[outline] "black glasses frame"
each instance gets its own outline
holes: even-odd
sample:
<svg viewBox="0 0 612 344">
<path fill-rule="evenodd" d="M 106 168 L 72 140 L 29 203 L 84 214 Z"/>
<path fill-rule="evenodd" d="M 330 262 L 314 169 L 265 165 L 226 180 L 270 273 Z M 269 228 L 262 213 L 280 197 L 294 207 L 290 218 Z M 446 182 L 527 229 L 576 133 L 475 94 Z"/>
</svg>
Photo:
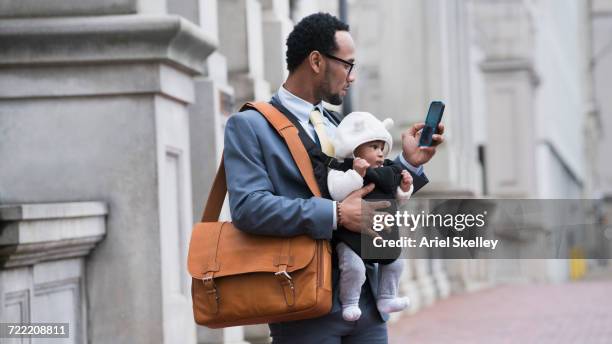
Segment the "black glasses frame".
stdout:
<svg viewBox="0 0 612 344">
<path fill-rule="evenodd" d="M 351 73 L 353 69 L 356 64 L 345 60 L 329 54 L 325 53 L 320 53 L 323 55 L 327 57 L 345 64 L 350 66 L 349 70 L 348 71 L 347 76 L 351 75 Z"/>
</svg>

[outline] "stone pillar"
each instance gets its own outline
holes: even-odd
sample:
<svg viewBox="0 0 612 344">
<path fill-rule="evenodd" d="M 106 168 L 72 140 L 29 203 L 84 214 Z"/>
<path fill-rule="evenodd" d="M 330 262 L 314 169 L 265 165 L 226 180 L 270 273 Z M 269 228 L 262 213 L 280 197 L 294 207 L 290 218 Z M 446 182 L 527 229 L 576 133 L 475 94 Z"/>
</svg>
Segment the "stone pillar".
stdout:
<svg viewBox="0 0 612 344">
<path fill-rule="evenodd" d="M 532 197 L 539 194 L 538 175 L 553 175 L 556 162 L 551 160 L 548 154 L 542 154 L 541 161 L 548 160 L 547 164 L 536 165 L 536 154 L 542 150 L 543 145 L 538 146 L 536 135 L 536 128 L 543 123 L 536 120 L 534 95 L 538 82 L 534 64 L 534 41 L 531 17 L 523 1 L 515 0 L 499 3 L 494 1 L 480 0 L 473 3 L 474 40 L 482 53 L 482 60 L 479 65 L 483 81 L 486 124 L 483 128 L 485 133 L 487 172 L 486 184 L 490 194 L 497 197 Z M 502 260 L 493 260 L 496 281 L 519 281 L 524 279 L 526 265 L 524 261 Z M 478 261 L 467 263 L 466 287 L 468 290 L 479 289 L 482 284 L 476 272 Z M 517 249 L 526 243 L 517 243 Z M 539 273 L 544 276 L 547 272 L 543 270 Z"/>
<path fill-rule="evenodd" d="M 596 104 L 596 113 L 591 114 L 586 124 L 592 127 L 590 131 L 585 132 L 585 147 L 594 150 L 591 154 L 596 155 L 594 159 L 596 174 L 593 178 L 597 184 L 593 186 L 596 192 L 600 192 L 609 198 L 612 191 L 612 161 L 609 157 L 608 147 L 612 146 L 612 99 L 609 95 L 612 88 L 612 79 L 608 76 L 612 74 L 612 54 L 604 53 L 609 43 L 609 33 L 612 26 L 612 2 L 605 0 L 591 0 L 590 40 L 592 58 L 590 62 L 592 89 Z"/>
<path fill-rule="evenodd" d="M 220 161 L 223 145 L 223 135 L 225 124 L 234 107 L 233 89 L 228 82 L 228 75 L 227 58 L 218 52 L 214 52 L 206 58 L 202 75 L 194 78 L 195 94 L 195 102 L 189 106 L 190 120 L 191 164 L 193 191 L 193 223 L 198 222 L 201 218 L 206 200 Z M 195 20 L 206 34 L 218 41 L 219 35 L 218 21 L 217 14 L 219 5 L 217 0 L 197 0 Z"/>
<path fill-rule="evenodd" d="M 445 298 L 449 296 L 451 291 L 450 283 L 445 265 L 446 261 L 442 259 L 432 259 L 431 261 L 432 275 L 435 282 L 437 293 L 438 298 Z"/>
<path fill-rule="evenodd" d="M 462 274 L 462 265 L 466 264 L 466 259 L 446 259 L 444 264 L 447 274 L 449 285 L 450 293 L 453 294 L 460 293 L 465 291 L 465 285 L 464 280 Z"/>
<path fill-rule="evenodd" d="M 224 56 L 214 52 L 206 61 L 206 75 L 195 79 L 195 103 L 190 106 L 190 132 L 193 191 L 193 223 L 200 221 L 207 198 L 222 155 L 225 124 L 228 118 L 232 114 L 235 102 L 233 96 L 233 88 L 227 84 L 227 75 L 219 71 L 226 71 L 226 61 Z"/>
<path fill-rule="evenodd" d="M 251 344 L 267 344 L 271 342 L 270 332 L 267 324 L 262 324 L 258 325 L 252 325 L 244 327 L 245 335 L 245 339 Z"/>
<path fill-rule="evenodd" d="M 430 305 L 436 300 L 437 296 L 436 286 L 431 272 L 431 260 L 427 259 L 415 259 L 415 270 L 417 282 L 422 303 L 422 308 Z"/>
<path fill-rule="evenodd" d="M 291 12 L 290 16 L 294 23 L 298 23 L 301 19 L 309 15 L 314 13 L 321 12 L 329 13 L 338 17 L 339 15 L 339 7 L 338 1 L 318 0 L 291 0 L 290 2 Z"/>
<path fill-rule="evenodd" d="M 497 260 L 485 259 L 472 259 L 463 261 L 463 282 L 466 291 L 476 291 L 491 286 L 493 279 L 493 275 L 492 271 L 495 266 L 491 266 L 490 262 L 497 262 Z M 503 260 L 499 263 L 504 265 L 505 261 L 512 263 L 520 263 L 520 260 Z"/>
<path fill-rule="evenodd" d="M 612 194 L 606 194 L 603 198 L 603 202 L 601 211 L 602 213 L 602 218 L 601 220 L 603 229 L 604 239 L 601 244 L 603 248 L 604 255 L 607 259 L 607 263 L 612 269 L 612 259 L 609 258 L 612 257 L 612 226 L 609 224 L 612 223 Z"/>
<path fill-rule="evenodd" d="M 535 174 L 535 130 L 533 94 L 537 82 L 532 55 L 533 48 L 529 18 L 521 0 L 514 0 L 501 3 L 490 1 L 476 1 L 473 21 L 479 36 L 475 38 L 483 52 L 484 59 L 480 66 L 484 79 L 486 111 L 486 130 L 487 136 L 486 159 L 488 168 L 487 185 L 491 194 L 502 197 L 508 196 L 527 197 L 536 193 Z"/>
<path fill-rule="evenodd" d="M 0 322 L 24 323 L 47 322 L 55 322 L 68 323 L 69 338 L 64 343 L 88 343 L 88 319 L 93 315 L 87 301 L 85 257 L 90 253 L 106 233 L 105 220 L 107 213 L 107 204 L 97 202 L 8 205 L 0 206 L 0 286 Z"/>
<path fill-rule="evenodd" d="M 432 249 L 424 247 L 415 247 L 403 250 L 403 257 L 408 258 L 406 267 L 403 274 L 402 281 L 403 285 L 402 290 L 411 300 L 411 307 L 410 312 L 414 312 L 433 303 L 437 297 L 437 291 L 436 282 L 432 273 Z M 409 214 L 416 214 L 422 211 L 429 212 L 430 201 L 424 199 L 414 198 L 401 209 Z M 409 237 L 414 239 L 420 241 L 424 233 L 422 228 L 418 228 L 413 232 L 406 232 L 402 231 L 400 235 Z"/>
<path fill-rule="evenodd" d="M 516 60 L 492 60 L 484 61 L 481 66 L 484 73 L 487 86 L 486 93 L 486 101 L 488 105 L 488 119 L 487 130 L 491 139 L 487 142 L 486 158 L 488 169 L 487 185 L 492 194 L 500 196 L 526 197 L 535 191 L 535 178 L 526 176 L 533 176 L 535 169 L 535 158 L 533 148 L 535 144 L 534 128 L 533 124 L 532 99 L 535 83 L 533 67 L 528 60 L 518 59 Z"/>
<path fill-rule="evenodd" d="M 480 192 L 481 176 L 477 160 L 477 147 L 472 124 L 474 122 L 470 100 L 469 73 L 469 52 L 470 44 L 468 32 L 467 2 L 462 0 L 420 0 L 422 8 L 420 15 L 424 18 L 422 38 L 423 44 L 422 49 L 416 48 L 416 39 L 412 46 L 411 53 L 421 54 L 422 82 L 413 87 L 422 88 L 422 98 L 417 99 L 419 110 L 416 114 L 416 121 L 424 121 L 431 100 L 442 100 L 446 105 L 443 122 L 446 128 L 445 143 L 438 148 L 435 158 L 428 162 L 426 169 L 428 176 L 432 182 L 424 191 L 424 195 L 428 193 L 473 195 Z"/>
<path fill-rule="evenodd" d="M 262 21 L 262 13 L 260 1 L 255 0 L 225 0 L 218 3 L 218 17 L 224 19 L 219 22 L 219 51 L 226 57 L 229 74 L 229 83 L 234 89 L 237 106 L 241 106 L 244 102 L 254 100 L 268 100 L 270 96 L 270 86 L 264 78 L 264 65 Z"/>
<path fill-rule="evenodd" d="M 103 199 L 111 206 L 107 238 L 87 262 L 87 288 L 89 305 L 94 309 L 88 320 L 89 343 L 139 343 L 168 342 L 195 343 L 196 333 L 192 315 L 188 276 L 185 263 L 192 216 L 190 149 L 187 105 L 194 101 L 193 76 L 202 72 L 204 60 L 216 48 L 216 41 L 193 24 L 179 17 L 165 15 L 154 7 L 160 2 L 103 1 L 86 3 L 82 6 L 101 6 L 111 11 L 116 3 L 124 4 L 130 13 L 160 13 L 146 16 L 135 14 L 91 16 L 109 13 L 88 8 L 87 17 L 81 11 L 70 16 L 3 19 L 0 25 L 0 44 L 3 48 L 0 64 L 4 71 L 0 75 L 0 131 L 4 132 L 0 160 L 12 162 L 0 170 L 0 180 L 11 181 L 3 186 L 0 203 L 44 202 L 81 199 Z M 31 14 L 58 11 L 64 3 L 43 4 L 29 0 Z M 68 1 L 78 9 L 77 1 Z"/>
<path fill-rule="evenodd" d="M 410 307 L 405 311 L 412 314 L 419 310 L 422 306 L 421 294 L 417 282 L 415 272 L 415 261 L 412 259 L 406 259 L 405 264 L 405 268 L 402 274 L 402 277 L 400 285 L 400 294 L 409 298 L 410 300 Z"/>
<path fill-rule="evenodd" d="M 249 344 L 244 339 L 244 327 L 240 326 L 230 327 L 222 329 L 209 329 L 205 327 L 199 326 L 197 330 L 198 344 Z"/>
<path fill-rule="evenodd" d="M 270 92 L 275 93 L 285 80 L 288 74 L 286 67 L 286 40 L 293 26 L 289 16 L 289 1 L 281 0 L 262 0 L 263 16 L 263 43 L 264 57 L 264 74 L 265 78 L 270 84 Z"/>
</svg>

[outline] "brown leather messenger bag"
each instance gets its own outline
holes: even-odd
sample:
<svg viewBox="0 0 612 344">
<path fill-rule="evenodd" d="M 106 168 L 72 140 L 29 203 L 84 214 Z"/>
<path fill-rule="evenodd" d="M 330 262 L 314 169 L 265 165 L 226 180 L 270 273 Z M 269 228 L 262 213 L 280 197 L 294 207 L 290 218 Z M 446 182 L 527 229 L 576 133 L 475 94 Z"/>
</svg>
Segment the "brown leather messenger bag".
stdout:
<svg viewBox="0 0 612 344">
<path fill-rule="evenodd" d="M 244 232 L 234 227 L 231 222 L 218 222 L 227 189 L 223 157 L 207 201 L 201 222 L 196 224 L 192 232 L 188 256 L 188 269 L 192 279 L 192 293 L 194 317 L 197 324 L 213 328 L 218 328 L 241 325 L 281 322 L 318 317 L 329 313 L 332 304 L 331 269 L 331 246 L 327 240 L 315 240 L 305 235 L 288 238 L 255 235 Z M 284 139 L 296 164 L 313 195 L 320 198 L 320 193 L 309 157 L 298 135 L 298 130 L 286 117 L 270 104 L 261 102 L 246 104 L 241 110 L 253 109 L 261 113 Z"/>
</svg>

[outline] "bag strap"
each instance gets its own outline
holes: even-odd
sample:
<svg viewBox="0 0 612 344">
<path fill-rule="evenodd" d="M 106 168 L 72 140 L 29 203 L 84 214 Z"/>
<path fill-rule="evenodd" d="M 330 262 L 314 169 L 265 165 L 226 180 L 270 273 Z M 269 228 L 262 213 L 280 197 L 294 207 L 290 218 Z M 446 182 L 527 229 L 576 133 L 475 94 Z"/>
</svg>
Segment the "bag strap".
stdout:
<svg viewBox="0 0 612 344">
<path fill-rule="evenodd" d="M 257 111 L 263 115 L 266 119 L 284 139 L 293 158 L 298 168 L 308 187 L 314 196 L 320 197 L 321 193 L 315 178 L 311 161 L 305 148 L 298 135 L 298 130 L 293 123 L 271 104 L 264 102 L 248 102 L 240 110 L 252 109 Z M 202 218 L 202 222 L 214 222 L 218 220 L 227 191 L 226 177 L 224 165 L 224 159 L 222 155 L 221 161 L 208 198 Z"/>
<path fill-rule="evenodd" d="M 271 104 L 263 102 L 252 102 L 244 105 L 240 110 L 252 109 L 257 111 L 264 116 L 284 140 L 297 166 L 309 189 L 315 197 L 320 197 L 321 193 L 315 178 L 311 160 L 298 134 L 298 130 L 293 123 Z M 291 237 L 283 240 L 279 254 L 275 259 L 273 263 L 278 269 L 275 275 L 281 286 L 287 306 L 292 307 L 295 303 L 295 290 L 292 278 L 287 272 L 287 268 L 293 264 L 293 258 L 291 254 Z M 223 155 L 208 198 L 202 218 L 202 222 L 217 222 L 220 214 L 227 190 L 226 176 L 224 164 Z M 208 308 L 215 315 L 218 310 L 219 297 L 213 280 L 215 272 L 219 270 L 219 264 L 217 260 L 218 244 L 223 225 L 217 227 L 216 232 L 212 233 L 216 239 L 210 242 L 216 246 L 209 248 L 211 259 L 202 280 L 207 291 L 207 298 Z"/>
<path fill-rule="evenodd" d="M 226 179 L 226 175 L 224 165 L 224 156 L 222 155 L 220 164 L 218 169 L 210 192 L 206 203 L 201 222 L 214 222 L 218 221 L 219 217 L 227 191 Z"/>
</svg>

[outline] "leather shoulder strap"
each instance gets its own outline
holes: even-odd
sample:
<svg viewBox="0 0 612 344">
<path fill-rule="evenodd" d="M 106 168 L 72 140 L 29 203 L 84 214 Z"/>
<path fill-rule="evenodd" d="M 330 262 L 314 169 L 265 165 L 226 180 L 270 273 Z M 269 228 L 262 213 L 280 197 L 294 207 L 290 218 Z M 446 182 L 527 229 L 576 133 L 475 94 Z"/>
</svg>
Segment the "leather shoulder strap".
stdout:
<svg viewBox="0 0 612 344">
<path fill-rule="evenodd" d="M 310 190 L 314 196 L 320 197 L 321 193 L 315 178 L 311 161 L 306 150 L 298 136 L 298 129 L 283 114 L 270 104 L 265 102 L 248 102 L 240 110 L 254 109 L 263 115 L 266 119 L 284 139 L 293 158 L 301 174 Z M 223 156 L 208 198 L 202 218 L 202 222 L 214 222 L 218 220 L 225 196 L 227 192 L 227 188 Z"/>
</svg>

